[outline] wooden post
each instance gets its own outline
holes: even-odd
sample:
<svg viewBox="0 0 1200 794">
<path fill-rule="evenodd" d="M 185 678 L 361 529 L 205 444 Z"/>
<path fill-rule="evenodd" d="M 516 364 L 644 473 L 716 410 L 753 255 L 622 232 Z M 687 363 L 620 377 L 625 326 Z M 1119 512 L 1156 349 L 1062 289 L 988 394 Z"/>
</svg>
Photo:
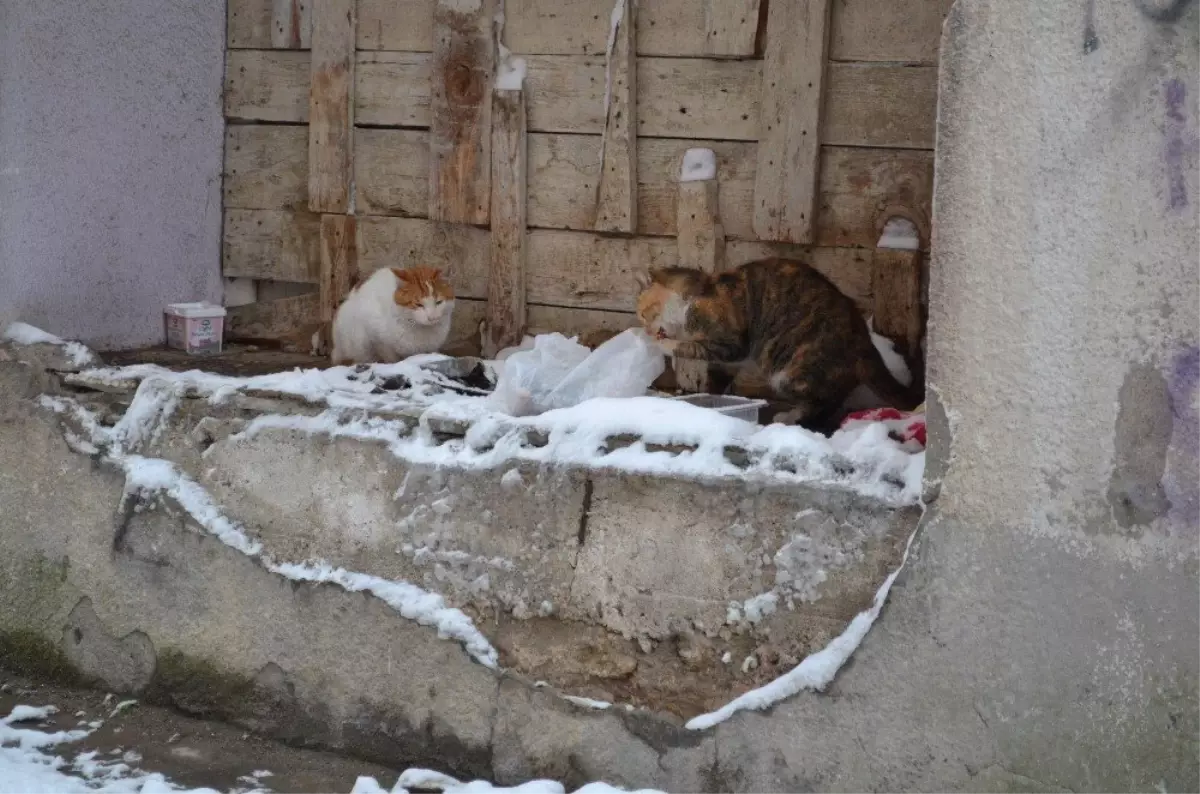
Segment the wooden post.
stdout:
<svg viewBox="0 0 1200 794">
<path fill-rule="evenodd" d="M 712 57 L 733 57 L 745 54 L 747 38 L 749 41 L 749 49 L 753 53 L 753 31 L 757 28 L 760 0 L 705 0 L 704 7 L 706 32 L 705 45 L 705 55 Z"/>
<path fill-rule="evenodd" d="M 357 269 L 356 217 L 352 216 L 328 214 L 321 216 L 320 231 L 320 270 L 319 289 L 321 322 L 332 321 L 337 308 L 348 293 Z"/>
<path fill-rule="evenodd" d="M 599 231 L 631 233 L 636 231 L 637 190 L 636 39 L 635 3 L 631 0 L 617 0 L 623 8 L 607 63 L 606 121 L 602 142 L 601 172 L 597 192 L 595 229 Z"/>
<path fill-rule="evenodd" d="M 895 341 L 899 352 L 910 362 L 920 361 L 919 347 L 922 330 L 922 310 L 920 298 L 922 257 L 919 233 L 916 224 L 905 218 L 895 217 L 888 219 L 874 254 L 872 269 L 872 290 L 874 331 Z"/>
<path fill-rule="evenodd" d="M 312 2 L 323 2 L 323 0 L 272 0 L 271 35 L 271 47 L 278 49 L 309 49 L 311 45 L 311 27 L 310 6 Z"/>
<path fill-rule="evenodd" d="M 431 65 L 429 218 L 436 221 L 484 225 L 488 224 L 490 195 L 490 138 L 491 94 L 495 60 L 492 0 L 436 0 L 433 21 L 434 39 Z"/>
<path fill-rule="evenodd" d="M 523 90 L 497 90 L 493 92 L 491 141 L 491 249 L 488 288 L 487 332 L 483 341 L 484 355 L 490 358 L 503 348 L 520 343 L 526 327 L 526 265 L 525 248 L 526 226 L 526 108 Z"/>
<path fill-rule="evenodd" d="M 319 0 L 313 12 L 309 128 L 309 207 L 313 212 L 334 213 L 349 213 L 352 205 L 351 189 L 353 166 L 353 104 L 356 21 L 355 16 L 356 0 Z"/>
<path fill-rule="evenodd" d="M 818 186 L 820 146 L 819 139 L 831 0 L 771 0 L 768 4 L 765 54 L 754 197 L 754 232 L 763 240 L 807 244 L 812 242 Z"/>
<path fill-rule="evenodd" d="M 680 175 L 681 180 L 678 186 L 677 209 L 677 243 L 679 265 L 711 272 L 723 270 L 725 266 L 725 235 L 719 212 L 719 184 L 715 169 L 705 172 L 706 163 L 715 164 L 715 156 L 711 150 L 692 149 L 686 153 Z M 709 388 L 709 362 L 676 358 L 674 364 L 678 388 L 687 392 L 706 392 Z M 696 178 L 691 162 L 694 159 L 700 178 Z"/>
</svg>

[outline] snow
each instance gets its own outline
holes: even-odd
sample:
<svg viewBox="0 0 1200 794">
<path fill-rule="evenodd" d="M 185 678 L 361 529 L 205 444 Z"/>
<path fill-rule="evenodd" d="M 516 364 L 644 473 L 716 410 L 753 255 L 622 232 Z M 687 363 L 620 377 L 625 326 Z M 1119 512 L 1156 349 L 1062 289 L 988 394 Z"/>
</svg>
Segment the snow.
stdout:
<svg viewBox="0 0 1200 794">
<path fill-rule="evenodd" d="M 81 367 L 94 363 L 95 359 L 93 354 L 86 346 L 74 341 L 69 342 L 33 326 L 22 322 L 14 322 L 9 324 L 0 338 L 18 345 L 26 346 L 40 344 L 48 344 L 62 347 L 74 366 Z"/>
<path fill-rule="evenodd" d="M 432 770 L 414 768 L 403 771 L 390 794 L 407 794 L 411 789 L 440 791 L 446 794 L 504 794 L 508 792 L 515 794 L 565 794 L 565 788 L 559 782 L 548 780 L 533 780 L 514 787 L 498 787 L 485 781 L 478 780 L 464 783 L 455 778 Z M 357 779 L 352 794 L 388 794 L 373 777 L 363 777 Z M 601 782 L 592 782 L 576 790 L 575 794 L 622 794 L 626 791 Z M 642 789 L 632 794 L 664 794 L 654 790 Z"/>
<path fill-rule="evenodd" d="M 912 384 L 912 374 L 905 359 L 895 350 L 894 342 L 890 339 L 875 332 L 873 325 L 873 317 L 868 317 L 867 322 L 872 342 L 880 354 L 888 370 L 899 383 L 906 387 Z"/>
<path fill-rule="evenodd" d="M 711 149 L 703 148 L 691 148 L 686 151 L 683 157 L 679 182 L 706 181 L 715 179 L 717 174 L 717 166 L 715 154 Z"/>
<path fill-rule="evenodd" d="M 822 650 L 808 656 L 789 672 L 761 687 L 744 693 L 716 711 L 692 718 L 684 726 L 691 730 L 703 730 L 717 725 L 740 711 L 766 709 L 802 691 L 821 691 L 831 683 L 836 674 L 859 646 L 878 616 L 886 600 L 892 585 L 907 560 L 915 534 L 910 536 L 899 565 L 885 580 L 877 591 L 871 606 L 854 617 L 843 633 L 833 640 Z"/>
<path fill-rule="evenodd" d="M 502 43 L 499 47 L 499 59 L 495 84 L 495 88 L 499 90 L 516 91 L 522 90 L 524 81 L 526 77 L 526 62 L 524 58 L 514 56 Z"/>
<path fill-rule="evenodd" d="M 110 430 L 103 428 L 92 416 L 82 424 L 94 434 L 91 443 L 108 450 L 105 458 L 124 469 L 126 480 L 122 509 L 130 498 L 143 499 L 153 495 L 166 495 L 172 499 L 209 533 L 225 544 L 250 557 L 258 559 L 268 570 L 295 581 L 333 583 L 351 592 L 370 592 L 407 618 L 437 629 L 439 637 L 458 640 L 475 660 L 490 668 L 497 667 L 498 654 L 462 610 L 446 606 L 443 597 L 411 584 L 335 568 L 320 560 L 301 563 L 278 562 L 266 555 L 260 542 L 251 539 L 240 525 L 227 518 L 203 488 L 168 461 L 123 453 L 117 426 Z M 88 412 L 72 400 L 43 396 L 40 404 L 56 412 L 87 416 Z M 138 395 L 147 400 L 157 400 L 163 392 L 139 388 Z M 138 408 L 136 395 L 128 413 L 150 414 L 154 412 Z M 117 705 L 117 711 L 130 705 L 133 701 Z"/>
<path fill-rule="evenodd" d="M 877 244 L 878 248 L 901 250 L 920 250 L 920 245 L 919 231 L 912 221 L 902 217 L 892 217 L 886 222 L 880 238 Z"/>
<path fill-rule="evenodd" d="M 8 725 L 21 722 L 45 720 L 59 710 L 52 705 L 37 707 L 25 705 L 18 705 L 12 709 L 9 715 L 0 721 Z"/>
</svg>

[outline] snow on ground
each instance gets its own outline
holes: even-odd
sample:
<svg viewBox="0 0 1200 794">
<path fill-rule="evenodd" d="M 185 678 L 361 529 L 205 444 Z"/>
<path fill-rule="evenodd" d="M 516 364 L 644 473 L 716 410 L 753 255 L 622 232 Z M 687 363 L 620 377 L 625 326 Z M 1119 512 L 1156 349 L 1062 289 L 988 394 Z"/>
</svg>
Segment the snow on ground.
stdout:
<svg viewBox="0 0 1200 794">
<path fill-rule="evenodd" d="M 50 344 L 62 347 L 69 358 L 76 367 L 82 367 L 96 362 L 94 356 L 88 348 L 79 342 L 68 342 L 54 335 L 22 322 L 13 322 L 7 326 L 0 339 L 20 345 Z"/>
<path fill-rule="evenodd" d="M 56 751 L 88 737 L 90 731 L 83 730 L 50 732 L 17 725 L 42 720 L 55 712 L 55 707 L 18 705 L 0 723 L 0 794 L 219 794 L 212 788 L 187 789 L 172 782 L 160 773 L 141 770 L 135 765 L 142 760 L 135 748 L 117 759 L 103 760 L 96 751 L 79 753 L 69 762 Z M 515 788 L 496 787 L 484 781 L 463 783 L 452 777 L 426 769 L 409 769 L 402 773 L 389 794 L 408 794 L 409 789 L 437 790 L 453 794 L 486 794 L 490 792 L 521 792 L 525 794 L 566 794 L 560 783 L 546 780 L 531 781 Z M 241 779 L 247 786 L 235 788 L 230 794 L 269 794 L 262 781 L 272 775 L 265 770 Z M 387 794 L 374 777 L 359 777 L 350 794 Z M 616 794 L 625 790 L 602 783 L 591 783 L 577 790 L 586 794 Z"/>
</svg>

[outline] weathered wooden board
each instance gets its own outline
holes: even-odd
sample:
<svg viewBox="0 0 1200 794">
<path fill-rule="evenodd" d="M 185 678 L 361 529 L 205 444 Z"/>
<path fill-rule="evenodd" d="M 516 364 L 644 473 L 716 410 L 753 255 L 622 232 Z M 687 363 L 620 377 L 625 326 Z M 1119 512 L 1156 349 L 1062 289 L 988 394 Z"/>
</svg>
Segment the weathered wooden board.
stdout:
<svg viewBox="0 0 1200 794">
<path fill-rule="evenodd" d="M 943 21 L 954 0 L 886 0 L 882 2 L 865 2 L 861 0 L 833 0 L 829 58 L 840 61 L 865 61 L 902 62 L 936 65 Z"/>
<path fill-rule="evenodd" d="M 227 48 L 290 49 L 307 49 L 310 45 L 311 18 L 310 11 L 313 0 L 227 0 Z"/>
<path fill-rule="evenodd" d="M 830 0 L 770 0 L 768 7 L 754 202 L 754 228 L 759 239 L 796 243 L 811 243 L 815 226 L 820 154 L 820 139 Z"/>
<path fill-rule="evenodd" d="M 931 152 L 829 147 L 823 147 L 815 244 L 823 246 L 874 246 L 878 236 L 876 214 L 884 206 L 907 206 L 928 217 L 932 188 L 932 156 Z M 712 148 L 717 155 L 720 186 L 720 217 L 729 238 L 756 239 L 752 226 L 755 155 L 754 143 L 641 138 L 638 147 L 638 233 L 649 235 L 676 235 L 676 179 L 682 154 L 690 147 Z M 590 197 L 597 181 L 599 140 L 592 136 L 535 134 L 530 136 L 529 223 L 533 227 L 579 229 L 589 228 Z"/>
<path fill-rule="evenodd" d="M 933 171 L 932 154 L 926 151 L 823 147 L 816 245 L 874 247 L 879 235 L 878 215 L 884 208 L 910 208 L 917 217 L 929 218 Z M 690 147 L 712 148 L 718 157 L 721 220 L 729 238 L 755 239 L 751 223 L 755 159 L 754 143 L 641 138 L 638 149 L 638 234 L 672 236 L 676 235 L 676 183 L 681 156 Z M 303 127 L 239 125 L 229 127 L 226 151 L 226 207 L 283 209 L 305 205 L 307 136 Z M 528 225 L 542 228 L 589 229 L 599 163 L 599 136 L 533 134 L 529 136 Z M 424 217 L 427 210 L 428 178 L 428 135 L 424 131 L 357 128 L 355 160 L 358 214 Z M 922 228 L 928 240 L 927 222 Z"/>
<path fill-rule="evenodd" d="M 492 0 L 434 0 L 434 48 L 431 59 L 429 218 L 440 221 L 483 225 L 488 223 L 490 195 L 490 142 L 491 91 L 495 69 Z"/>
<path fill-rule="evenodd" d="M 634 274 L 647 268 L 678 265 L 677 244 L 675 239 L 642 237 L 626 238 L 604 237 L 590 233 L 533 229 L 528 236 L 527 269 L 529 303 L 619 311 L 633 311 L 637 289 Z M 867 306 L 871 292 L 871 250 L 820 247 L 810 251 L 804 247 L 745 241 L 728 241 L 726 248 L 727 266 L 732 268 L 751 260 L 771 256 L 790 256 L 808 261 L 857 302 Z"/>
<path fill-rule="evenodd" d="M 356 220 L 354 216 L 327 214 L 320 218 L 320 270 L 319 279 L 320 319 L 323 323 L 331 321 L 339 304 L 350 291 L 353 278 L 358 274 Z"/>
<path fill-rule="evenodd" d="M 434 222 L 424 219 L 381 217 L 359 217 L 358 222 L 358 264 L 360 273 L 367 274 L 381 267 L 407 267 L 417 265 L 437 267 L 443 270 L 458 296 L 486 300 L 490 249 L 488 230 L 472 226 Z"/>
<path fill-rule="evenodd" d="M 355 118 L 357 124 L 415 127 L 429 127 L 431 65 L 429 54 L 398 52 L 359 52 L 356 69 Z"/>
<path fill-rule="evenodd" d="M 489 356 L 506 347 L 520 342 L 526 327 L 526 192 L 527 157 L 526 110 L 522 91 L 497 90 L 492 93 L 491 195 L 490 266 L 488 280 L 488 336 L 485 342 L 485 351 Z"/>
<path fill-rule="evenodd" d="M 606 119 L 602 142 L 602 159 L 596 203 L 594 228 L 599 231 L 632 233 L 637 228 L 637 146 L 636 123 L 637 99 L 637 67 L 634 49 L 634 35 L 637 25 L 635 0 L 617 0 L 622 4 L 620 18 L 617 22 L 612 52 L 607 66 L 606 83 L 610 88 L 607 97 Z"/>
<path fill-rule="evenodd" d="M 350 211 L 353 173 L 353 101 L 355 54 L 356 0 L 319 0 L 313 12 L 309 128 L 309 170 L 308 181 L 309 209 L 315 212 L 346 213 Z"/>
<path fill-rule="evenodd" d="M 310 213 L 281 210 L 251 210 L 229 209 L 224 213 L 223 258 L 222 274 L 226 277 L 243 277 L 291 282 L 314 283 L 318 281 L 320 262 L 320 217 Z"/>
<path fill-rule="evenodd" d="M 225 93 L 224 97 L 225 117 L 231 120 L 240 120 L 307 123 L 309 111 L 310 53 L 305 51 L 276 50 L 229 50 L 226 55 Z"/>
<path fill-rule="evenodd" d="M 243 305 L 229 309 L 226 321 L 226 337 L 233 340 L 279 340 L 295 337 L 301 329 L 313 326 L 319 318 L 319 299 L 316 293 L 302 295 Z"/>
<path fill-rule="evenodd" d="M 637 316 L 631 312 L 618 312 L 550 306 L 533 304 L 528 306 L 529 332 L 535 334 L 541 333 L 558 332 L 567 336 L 582 335 L 602 330 L 607 331 L 619 332 L 638 325 Z"/>
<path fill-rule="evenodd" d="M 308 157 L 308 129 L 302 126 L 266 125 L 227 125 L 225 140 L 225 160 L 223 186 L 224 208 L 229 209 L 307 209 Z"/>
<path fill-rule="evenodd" d="M 740 140 L 757 140 L 761 63 L 756 61 L 718 61 L 701 59 L 638 58 L 638 136 Z M 869 146 L 932 149 L 936 106 L 936 67 L 832 63 L 826 76 L 826 103 L 821 140 L 824 145 Z M 530 132 L 601 133 L 603 126 L 604 58 L 577 56 L 529 56 L 526 86 Z M 236 50 L 228 54 L 226 84 L 226 115 L 232 119 L 304 123 L 308 117 L 308 56 L 307 52 Z M 376 126 L 428 127 L 429 123 L 429 54 L 359 52 L 356 70 L 355 123 Z"/>
<path fill-rule="evenodd" d="M 373 215 L 397 215 L 411 217 L 424 217 L 428 214 L 429 176 L 429 137 L 427 132 L 422 130 L 376 129 L 359 127 L 355 133 L 356 207 L 358 214 Z"/>
<path fill-rule="evenodd" d="M 881 249 L 874 251 L 872 283 L 874 327 L 877 332 L 893 340 L 901 354 L 910 359 L 918 352 L 922 329 L 922 308 L 920 299 L 922 255 L 920 251 Z"/>
<path fill-rule="evenodd" d="M 385 50 L 415 52 L 431 52 L 433 48 L 433 18 L 434 0 L 358 0 L 358 18 L 357 47 L 362 50 Z"/>
<path fill-rule="evenodd" d="M 823 117 L 821 139 L 824 144 L 932 149 L 934 145 L 937 100 L 936 67 L 836 63 L 829 66 L 826 84 L 826 111 Z"/>
<path fill-rule="evenodd" d="M 681 182 L 678 186 L 677 213 L 677 239 L 679 263 L 684 266 L 696 268 L 710 273 L 723 269 L 725 264 L 725 233 L 720 220 L 718 206 L 719 184 L 715 178 L 710 180 Z M 708 361 L 674 357 L 672 363 L 677 386 L 685 392 L 700 393 L 709 392 L 709 365 Z"/>
<path fill-rule="evenodd" d="M 670 56 L 750 57 L 754 55 L 758 0 L 641 0 L 638 5 L 639 22 L 636 40 L 637 53 L 641 55 Z M 604 54 L 609 30 L 612 0 L 506 0 L 505 41 L 513 51 L 523 54 L 548 54 L 591 55 Z"/>
</svg>

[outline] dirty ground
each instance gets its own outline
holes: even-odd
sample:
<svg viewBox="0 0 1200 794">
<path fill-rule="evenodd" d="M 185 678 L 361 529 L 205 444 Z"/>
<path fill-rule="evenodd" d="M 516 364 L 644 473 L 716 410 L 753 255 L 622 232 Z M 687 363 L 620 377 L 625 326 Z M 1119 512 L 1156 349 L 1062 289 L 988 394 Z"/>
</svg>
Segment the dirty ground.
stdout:
<svg viewBox="0 0 1200 794">
<path fill-rule="evenodd" d="M 98 751 L 101 757 L 117 759 L 131 749 L 142 757 L 135 765 L 148 772 L 160 772 L 174 783 L 188 787 L 206 787 L 223 791 L 244 790 L 259 787 L 278 792 L 350 792 L 358 776 L 372 776 L 388 789 L 398 778 L 398 771 L 330 753 L 301 749 L 271 741 L 223 723 L 189 718 L 170 710 L 140 703 L 110 715 L 127 696 L 108 696 L 103 692 L 43 684 L 0 668 L 0 714 L 6 714 L 16 705 L 55 705 L 59 711 L 44 722 L 49 730 L 71 730 L 84 723 L 100 720 L 104 723 L 81 741 L 61 745 L 53 751 L 69 761 L 82 752 Z M 270 771 L 271 775 L 255 778 L 255 772 Z"/>
</svg>

